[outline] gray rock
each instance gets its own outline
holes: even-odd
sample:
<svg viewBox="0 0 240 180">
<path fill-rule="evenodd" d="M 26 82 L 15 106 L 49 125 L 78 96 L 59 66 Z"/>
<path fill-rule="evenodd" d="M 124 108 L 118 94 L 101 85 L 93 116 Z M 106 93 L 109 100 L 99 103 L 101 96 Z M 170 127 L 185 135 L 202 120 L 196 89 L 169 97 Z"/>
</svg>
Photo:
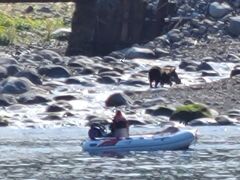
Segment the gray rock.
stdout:
<svg viewBox="0 0 240 180">
<path fill-rule="evenodd" d="M 211 118 L 197 118 L 199 119 L 195 119 L 188 123 L 188 125 L 193 126 L 205 126 L 214 125 L 218 125 L 218 123 L 215 119 Z"/>
<path fill-rule="evenodd" d="M 70 77 L 70 72 L 65 67 L 58 65 L 50 65 L 43 67 L 39 68 L 38 73 L 43 76 L 45 76 L 53 78 L 57 78 Z"/>
<path fill-rule="evenodd" d="M 24 13 L 32 13 L 34 10 L 33 6 L 28 6 L 24 11 Z"/>
<path fill-rule="evenodd" d="M 75 96 L 71 95 L 60 95 L 55 97 L 54 96 L 54 100 L 58 101 L 63 100 L 69 101 L 77 99 Z"/>
<path fill-rule="evenodd" d="M 214 70 L 212 66 L 208 63 L 207 62 L 203 62 L 197 66 L 197 70 L 199 71 L 202 70 Z"/>
<path fill-rule="evenodd" d="M 174 29 L 170 31 L 167 33 L 167 36 L 170 42 L 172 43 L 177 42 L 183 39 L 183 35 L 179 29 Z"/>
<path fill-rule="evenodd" d="M 156 48 L 154 51 L 157 57 L 161 57 L 170 55 L 170 52 L 160 48 Z"/>
<path fill-rule="evenodd" d="M 14 64 L 12 65 L 10 65 L 6 67 L 8 76 L 13 76 L 19 72 L 21 71 L 21 69 L 18 65 Z"/>
<path fill-rule="evenodd" d="M 3 106 L 9 106 L 17 103 L 16 99 L 11 95 L 3 94 L 1 94 L 0 97 L 0 104 L 1 108 Z"/>
<path fill-rule="evenodd" d="M 99 77 L 97 80 L 97 82 L 105 84 L 116 84 L 118 81 L 114 78 L 110 76 L 104 76 L 106 75 Z"/>
<path fill-rule="evenodd" d="M 136 47 L 132 47 L 128 49 L 127 49 L 125 53 L 125 58 L 127 59 L 142 58 L 148 59 L 152 59 L 156 57 L 154 52 L 152 52 L 154 51 L 146 48 Z"/>
<path fill-rule="evenodd" d="M 69 38 L 71 32 L 71 28 L 62 28 L 58 29 L 54 31 L 51 33 L 51 37 L 60 41 L 67 41 Z"/>
<path fill-rule="evenodd" d="M 63 60 L 62 56 L 61 56 L 56 52 L 49 50 L 42 50 L 35 52 L 35 53 L 39 55 L 40 55 L 45 59 L 52 62 L 62 62 Z"/>
<path fill-rule="evenodd" d="M 56 103 L 48 106 L 46 110 L 48 112 L 59 112 L 68 110 L 72 109 L 72 107 L 68 102 L 64 101 L 59 101 Z"/>
<path fill-rule="evenodd" d="M 68 84 L 82 84 L 82 83 L 79 79 L 73 78 L 69 78 L 65 80 L 65 83 Z"/>
<path fill-rule="evenodd" d="M 210 4 L 209 7 L 209 12 L 210 16 L 212 16 L 214 18 L 221 18 L 223 17 L 232 11 L 232 10 L 231 6 L 226 3 L 225 3 L 214 2 Z"/>
<path fill-rule="evenodd" d="M 85 75 L 95 74 L 96 73 L 95 70 L 89 67 L 90 68 L 79 68 L 74 70 L 77 71 L 78 74 Z"/>
<path fill-rule="evenodd" d="M 43 13 L 52 13 L 52 10 L 48 7 L 42 7 L 36 10 Z"/>
<path fill-rule="evenodd" d="M 38 104 L 45 103 L 50 101 L 51 100 L 46 97 L 40 94 L 38 94 L 34 92 L 28 92 L 18 97 L 20 98 L 16 99 L 18 100 L 18 103 L 23 104 Z"/>
<path fill-rule="evenodd" d="M 24 77 L 28 79 L 33 83 L 37 85 L 42 85 L 42 83 L 41 79 L 35 70 L 26 70 L 19 72 L 14 75 L 17 77 Z"/>
<path fill-rule="evenodd" d="M 102 59 L 106 62 L 108 62 L 108 60 L 113 61 L 111 60 L 117 59 L 121 59 L 125 58 L 125 56 L 124 52 L 120 51 L 115 51 L 111 52 L 108 56 L 106 56 Z M 110 57 L 112 58 L 109 58 Z"/>
<path fill-rule="evenodd" d="M 193 72 L 197 71 L 197 67 L 192 65 L 190 65 L 186 67 L 185 68 L 184 70 L 188 72 Z"/>
<path fill-rule="evenodd" d="M 192 32 L 194 36 L 200 37 L 204 35 L 206 35 L 204 34 L 208 31 L 207 30 L 206 26 L 199 26 L 201 27 L 192 29 Z"/>
<path fill-rule="evenodd" d="M 114 66 L 113 71 L 120 73 L 120 74 L 124 74 L 124 68 L 122 67 L 115 67 Z"/>
<path fill-rule="evenodd" d="M 0 91 L 1 93 L 12 94 L 21 94 L 26 92 L 30 90 L 32 86 L 33 87 L 34 87 L 34 83 L 33 85 L 31 81 L 30 81 L 24 77 L 17 78 L 15 77 L 8 77 L 8 78 L 3 80 L 0 84 Z"/>
<path fill-rule="evenodd" d="M 229 117 L 225 115 L 220 115 L 222 116 L 218 116 L 214 119 L 218 122 L 219 125 L 233 125 L 237 123 L 237 120 Z"/>
<path fill-rule="evenodd" d="M 240 16 L 235 16 L 237 17 L 231 17 L 229 21 L 230 21 L 228 29 L 231 34 L 237 36 L 239 36 L 240 34 Z"/>
<path fill-rule="evenodd" d="M 73 78 L 69 78 L 65 80 L 65 83 L 68 84 L 76 84 L 88 87 L 94 87 L 94 84 L 89 82 L 83 81 L 78 80 L 80 79 L 75 78 L 71 77 Z"/>
<path fill-rule="evenodd" d="M 48 115 L 42 118 L 42 120 L 54 120 L 54 121 L 58 120 L 62 120 L 62 117 L 60 115 L 51 113 L 51 114 Z"/>
<path fill-rule="evenodd" d="M 68 61 L 67 65 L 71 67 L 79 67 L 83 68 L 87 65 L 81 60 L 83 59 L 72 59 Z"/>
<path fill-rule="evenodd" d="M 16 60 L 17 59 L 11 58 L 13 57 L 6 55 L 2 55 L 4 56 L 0 56 L 0 65 L 7 65 L 14 64 L 18 64 Z"/>
<path fill-rule="evenodd" d="M 204 70 L 203 72 L 202 70 L 202 76 L 219 76 L 219 73 L 215 71 L 208 71 Z"/>
<path fill-rule="evenodd" d="M 114 107 L 125 105 L 129 105 L 133 103 L 132 99 L 130 97 L 123 93 L 117 93 L 110 95 L 105 102 L 105 105 L 108 107 L 112 107 L 116 106 Z"/>
<path fill-rule="evenodd" d="M 118 60 L 124 58 L 124 57 L 123 53 L 120 57 L 117 57 L 120 59 L 118 59 L 115 57 L 109 56 L 105 56 L 103 57 L 103 61 L 107 63 L 111 62 L 115 62 L 120 61 Z"/>
<path fill-rule="evenodd" d="M 0 80 L 6 78 L 8 76 L 7 71 L 8 70 L 4 67 L 1 67 L 0 65 Z"/>
<path fill-rule="evenodd" d="M 197 68 L 199 64 L 200 63 L 195 62 L 197 61 L 187 60 L 182 60 L 180 64 L 179 63 L 179 68 L 184 69 L 186 69 L 188 66 L 195 67 Z"/>
<path fill-rule="evenodd" d="M 211 27 L 214 26 L 215 23 L 216 22 L 210 19 L 206 18 L 203 20 L 203 24 L 207 27 Z"/>
<path fill-rule="evenodd" d="M 111 73 L 112 69 L 113 68 L 102 66 L 98 66 L 94 68 L 98 69 L 98 74 L 104 73 L 105 72 L 109 72 L 110 71 Z"/>
</svg>

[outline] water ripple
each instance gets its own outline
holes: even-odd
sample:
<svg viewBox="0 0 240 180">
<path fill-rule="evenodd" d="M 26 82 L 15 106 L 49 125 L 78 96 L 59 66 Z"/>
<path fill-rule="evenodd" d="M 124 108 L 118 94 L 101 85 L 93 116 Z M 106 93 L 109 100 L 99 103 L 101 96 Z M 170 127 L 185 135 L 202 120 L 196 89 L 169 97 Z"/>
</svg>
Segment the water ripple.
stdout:
<svg viewBox="0 0 240 180">
<path fill-rule="evenodd" d="M 84 139 L 83 133 L 86 133 L 84 129 L 74 128 L 60 129 L 24 130 L 18 130 L 4 131 L 0 132 L 0 178 L 3 179 L 100 179 L 167 179 L 228 179 L 234 180 L 240 178 L 240 165 L 239 156 L 240 152 L 239 135 L 239 127 L 230 127 L 199 127 L 200 135 L 198 142 L 186 151 L 164 151 L 142 152 L 132 152 L 125 154 L 118 154 L 91 155 L 82 151 L 80 144 L 81 140 Z"/>
</svg>

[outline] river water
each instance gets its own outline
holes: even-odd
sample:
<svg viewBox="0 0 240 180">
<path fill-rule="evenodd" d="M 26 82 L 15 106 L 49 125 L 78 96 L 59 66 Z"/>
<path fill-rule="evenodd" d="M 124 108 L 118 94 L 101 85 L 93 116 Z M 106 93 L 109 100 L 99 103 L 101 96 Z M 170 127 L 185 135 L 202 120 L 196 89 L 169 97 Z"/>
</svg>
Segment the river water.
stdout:
<svg viewBox="0 0 240 180">
<path fill-rule="evenodd" d="M 197 142 L 190 146 L 190 150 L 180 151 L 164 151 L 142 152 L 132 152 L 125 154 L 111 156 L 91 155 L 81 150 L 81 143 L 86 137 L 87 133 L 87 129 L 78 127 L 37 129 L 1 128 L 0 135 L 0 179 L 132 179 L 221 179 L 240 179 L 240 126 L 211 126 L 209 127 L 197 127 L 199 133 Z M 155 129 L 147 127 L 132 127 L 130 132 L 140 132 Z"/>
</svg>

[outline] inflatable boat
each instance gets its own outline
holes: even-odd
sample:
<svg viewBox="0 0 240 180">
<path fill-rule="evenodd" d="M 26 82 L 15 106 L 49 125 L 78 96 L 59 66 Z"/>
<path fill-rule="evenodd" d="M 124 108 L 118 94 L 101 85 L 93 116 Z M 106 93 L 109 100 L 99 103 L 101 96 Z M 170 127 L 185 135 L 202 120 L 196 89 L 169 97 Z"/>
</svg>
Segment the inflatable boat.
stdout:
<svg viewBox="0 0 240 180">
<path fill-rule="evenodd" d="M 196 130 L 179 130 L 179 131 L 173 134 L 169 133 L 161 134 L 156 134 L 136 136 L 131 136 L 128 138 L 120 138 L 108 137 L 92 139 L 85 140 L 82 144 L 83 151 L 86 151 L 90 153 L 105 152 L 112 152 L 116 151 L 120 152 L 125 151 L 145 151 L 168 150 L 181 150 L 188 149 L 191 144 L 193 143 L 196 138 Z"/>
</svg>

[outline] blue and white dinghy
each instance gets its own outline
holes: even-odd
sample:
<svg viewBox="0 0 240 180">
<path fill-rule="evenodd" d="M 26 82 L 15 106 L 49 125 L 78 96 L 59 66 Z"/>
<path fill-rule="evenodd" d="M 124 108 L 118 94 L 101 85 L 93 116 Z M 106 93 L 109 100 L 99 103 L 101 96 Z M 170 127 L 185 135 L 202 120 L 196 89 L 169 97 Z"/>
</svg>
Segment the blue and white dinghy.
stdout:
<svg viewBox="0 0 240 180">
<path fill-rule="evenodd" d="M 188 149 L 191 144 L 193 143 L 196 138 L 196 130 L 179 130 L 179 131 L 173 134 L 168 133 L 162 134 L 156 134 L 136 136 L 131 136 L 128 138 L 120 138 L 110 137 L 96 138 L 93 140 L 89 139 L 84 141 L 82 144 L 83 151 L 88 151 L 86 152 L 92 153 L 118 151 L 118 152 L 125 151 L 145 151 L 168 150 L 183 150 Z"/>
</svg>

